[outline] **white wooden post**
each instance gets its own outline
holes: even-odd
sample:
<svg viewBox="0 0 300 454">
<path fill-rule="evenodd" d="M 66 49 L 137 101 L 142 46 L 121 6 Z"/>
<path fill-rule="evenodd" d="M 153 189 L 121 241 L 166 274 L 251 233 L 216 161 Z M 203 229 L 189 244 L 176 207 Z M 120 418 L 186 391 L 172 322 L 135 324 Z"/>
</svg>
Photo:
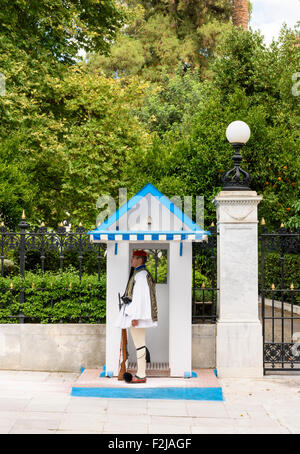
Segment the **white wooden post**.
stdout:
<svg viewBox="0 0 300 454">
<path fill-rule="evenodd" d="M 169 255 L 169 336 L 169 358 L 170 372 L 171 376 L 184 376 L 185 373 L 191 373 L 192 369 L 192 300 L 191 294 L 192 284 L 192 243 L 184 243 L 181 257 L 180 255 L 180 244 L 174 242 L 170 244 Z"/>
<path fill-rule="evenodd" d="M 129 266 L 129 243 L 125 242 L 118 244 L 118 252 L 115 256 L 115 244 L 111 242 L 107 244 L 107 286 L 106 309 L 106 374 L 112 372 L 113 376 L 117 376 L 119 371 L 119 358 L 120 350 L 121 330 L 115 326 L 119 312 L 118 297 L 118 292 L 123 295 L 127 282 L 130 269 Z"/>
</svg>

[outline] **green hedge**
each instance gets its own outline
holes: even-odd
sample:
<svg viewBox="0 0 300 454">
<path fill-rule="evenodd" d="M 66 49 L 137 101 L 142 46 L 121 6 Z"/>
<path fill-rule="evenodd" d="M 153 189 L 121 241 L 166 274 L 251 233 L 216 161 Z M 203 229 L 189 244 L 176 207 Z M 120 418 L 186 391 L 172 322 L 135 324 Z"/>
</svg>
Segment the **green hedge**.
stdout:
<svg viewBox="0 0 300 454">
<path fill-rule="evenodd" d="M 39 273 L 26 272 L 24 280 L 18 276 L 0 279 L 0 323 L 19 323 L 18 315 L 22 312 L 25 317 L 25 323 L 76 323 L 81 321 L 83 323 L 96 323 L 105 322 L 106 298 L 106 276 L 102 275 L 99 282 L 97 276 L 83 274 L 80 282 L 78 275 L 71 271 L 63 274 L 62 277 L 58 274 L 47 272 L 43 275 Z M 20 302 L 20 295 L 23 290 L 26 299 L 22 305 Z"/>
<path fill-rule="evenodd" d="M 78 255 L 82 256 L 81 266 L 82 272 L 92 275 L 98 272 L 98 249 L 95 247 L 90 250 L 81 252 L 79 250 L 66 250 L 63 254 L 63 270 L 65 271 L 69 268 L 79 270 L 79 260 Z M 56 248 L 55 250 L 48 250 L 45 254 L 44 271 L 50 271 L 54 273 L 60 269 L 60 256 L 59 252 Z M 26 270 L 36 272 L 37 270 L 41 270 L 41 252 L 36 250 L 26 250 Z M 19 256 L 20 252 L 19 249 L 15 249 L 10 255 L 14 263 L 15 270 L 14 274 L 19 273 Z M 106 272 L 106 258 L 101 250 L 100 269 L 100 273 Z"/>
</svg>

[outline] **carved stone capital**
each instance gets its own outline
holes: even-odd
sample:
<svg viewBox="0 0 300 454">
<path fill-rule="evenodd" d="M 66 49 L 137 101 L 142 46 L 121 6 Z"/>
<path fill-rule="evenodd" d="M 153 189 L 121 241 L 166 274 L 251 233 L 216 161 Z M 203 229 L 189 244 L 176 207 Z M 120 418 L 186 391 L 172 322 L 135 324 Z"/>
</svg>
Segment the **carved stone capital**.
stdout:
<svg viewBox="0 0 300 454">
<path fill-rule="evenodd" d="M 258 223 L 257 214 L 257 207 L 263 197 L 257 195 L 256 191 L 221 191 L 218 196 L 215 197 L 213 201 L 217 208 L 217 223 Z"/>
</svg>

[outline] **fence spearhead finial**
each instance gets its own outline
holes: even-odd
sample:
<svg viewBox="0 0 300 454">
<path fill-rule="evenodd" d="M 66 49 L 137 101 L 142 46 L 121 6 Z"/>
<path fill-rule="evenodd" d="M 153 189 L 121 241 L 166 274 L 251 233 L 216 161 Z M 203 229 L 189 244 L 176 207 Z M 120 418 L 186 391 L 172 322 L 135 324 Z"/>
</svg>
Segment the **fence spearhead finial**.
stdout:
<svg viewBox="0 0 300 454">
<path fill-rule="evenodd" d="M 261 224 L 263 227 L 266 223 L 265 224 L 265 220 L 263 217 L 261 220 Z"/>
<path fill-rule="evenodd" d="M 22 219 L 26 219 L 25 210 L 23 209 L 22 215 Z"/>
<path fill-rule="evenodd" d="M 12 281 L 10 284 L 10 289 L 13 289 L 14 287 Z"/>
<path fill-rule="evenodd" d="M 291 283 L 290 288 L 292 290 L 294 290 L 294 285 L 295 284 Z"/>
<path fill-rule="evenodd" d="M 275 286 L 273 282 L 272 286 L 272 290 L 275 290 Z"/>
</svg>

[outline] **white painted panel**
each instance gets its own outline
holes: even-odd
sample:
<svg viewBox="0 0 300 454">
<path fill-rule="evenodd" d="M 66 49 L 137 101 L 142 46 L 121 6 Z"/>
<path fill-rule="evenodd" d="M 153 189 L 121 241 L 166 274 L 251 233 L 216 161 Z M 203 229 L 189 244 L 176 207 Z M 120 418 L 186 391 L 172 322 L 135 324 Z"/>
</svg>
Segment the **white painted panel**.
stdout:
<svg viewBox="0 0 300 454">
<path fill-rule="evenodd" d="M 169 310 L 170 314 L 169 329 L 169 360 L 171 372 L 171 376 L 184 376 L 184 372 L 191 372 L 192 364 L 192 354 L 191 350 L 192 344 L 191 303 L 192 271 L 192 243 L 186 243 L 183 249 L 182 257 L 179 252 L 181 244 L 171 243 L 169 253 Z"/>
<path fill-rule="evenodd" d="M 119 311 L 118 296 L 118 291 L 122 296 L 126 286 L 129 274 L 128 265 L 128 255 L 129 243 L 118 243 L 118 252 L 115 256 L 115 248 L 113 243 L 108 243 L 107 248 L 107 282 L 106 327 L 106 371 L 112 371 L 114 375 L 118 375 L 118 367 L 120 350 L 121 330 L 115 326 Z"/>
<path fill-rule="evenodd" d="M 182 220 L 176 216 L 155 197 L 148 193 L 145 197 L 141 198 L 137 204 L 132 207 L 129 211 L 121 216 L 118 221 L 112 224 L 109 230 L 115 230 L 118 224 L 120 230 L 138 230 L 142 231 L 153 230 L 181 230 L 181 228 L 191 230 L 187 225 L 183 224 Z M 148 216 L 152 217 L 152 223 L 150 227 L 148 225 Z"/>
</svg>

